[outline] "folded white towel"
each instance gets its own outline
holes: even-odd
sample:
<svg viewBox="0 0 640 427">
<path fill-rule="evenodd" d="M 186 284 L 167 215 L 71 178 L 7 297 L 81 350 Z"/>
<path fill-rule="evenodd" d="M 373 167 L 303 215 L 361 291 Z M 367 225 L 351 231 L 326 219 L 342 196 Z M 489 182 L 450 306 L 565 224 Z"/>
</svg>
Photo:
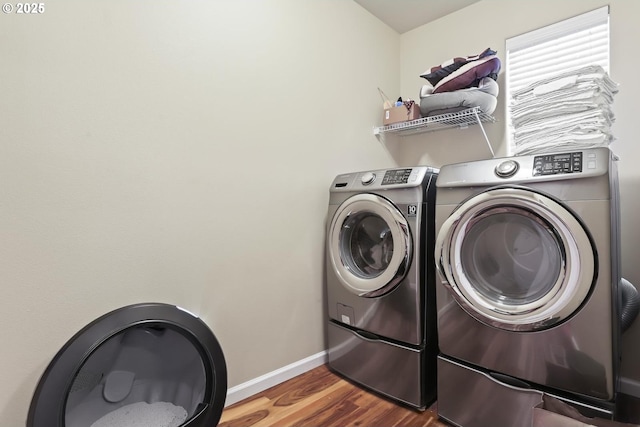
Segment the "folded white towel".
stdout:
<svg viewBox="0 0 640 427">
<path fill-rule="evenodd" d="M 572 76 L 576 76 L 576 82 L 585 81 L 592 81 L 596 80 L 600 81 L 603 86 L 606 86 L 613 90 L 617 91 L 617 85 L 608 75 L 601 66 L 593 65 L 558 74 L 544 79 L 541 79 L 527 86 L 516 91 L 512 94 L 513 98 L 516 99 L 529 92 L 533 91 L 536 87 Z"/>
<path fill-rule="evenodd" d="M 531 122 L 548 119 L 552 120 L 557 118 L 561 118 L 567 115 L 577 114 L 590 111 L 597 111 L 606 116 L 613 117 L 613 113 L 611 109 L 611 105 L 601 98 L 597 98 L 586 102 L 563 102 L 545 107 L 540 107 L 524 111 L 512 112 L 512 122 L 513 126 L 518 127 L 523 126 Z"/>
<path fill-rule="evenodd" d="M 551 82 L 534 87 L 532 91 L 533 95 L 538 96 L 548 93 L 556 91 L 560 89 L 564 89 L 571 86 L 575 85 L 577 81 L 577 76 L 573 75 L 574 76 L 569 76 L 552 81 Z"/>
</svg>

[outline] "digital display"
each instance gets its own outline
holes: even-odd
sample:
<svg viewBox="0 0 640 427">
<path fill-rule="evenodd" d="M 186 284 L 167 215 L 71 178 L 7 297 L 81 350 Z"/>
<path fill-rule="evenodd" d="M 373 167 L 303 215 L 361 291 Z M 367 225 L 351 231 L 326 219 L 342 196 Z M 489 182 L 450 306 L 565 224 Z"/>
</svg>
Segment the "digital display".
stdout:
<svg viewBox="0 0 640 427">
<path fill-rule="evenodd" d="M 582 172 L 583 163 L 582 152 L 577 152 L 573 153 L 568 153 L 548 155 L 543 155 L 534 157 L 533 176 L 548 175 Z"/>
<path fill-rule="evenodd" d="M 407 169 L 403 169 L 391 170 L 386 171 L 381 185 L 403 184 L 407 183 L 412 170 L 411 167 Z"/>
</svg>

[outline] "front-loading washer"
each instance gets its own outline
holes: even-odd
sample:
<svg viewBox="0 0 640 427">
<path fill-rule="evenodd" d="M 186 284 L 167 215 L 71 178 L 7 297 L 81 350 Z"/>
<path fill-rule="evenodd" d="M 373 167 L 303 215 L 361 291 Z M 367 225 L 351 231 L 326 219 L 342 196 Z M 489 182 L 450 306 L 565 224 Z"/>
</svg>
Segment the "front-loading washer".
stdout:
<svg viewBox="0 0 640 427">
<path fill-rule="evenodd" d="M 577 151 L 487 160 L 443 166 L 437 182 L 435 259 L 439 278 L 436 288 L 439 343 L 438 411 L 440 416 L 459 426 L 482 427 L 497 421 L 489 414 L 499 412 L 506 418 L 502 425 L 528 426 L 531 419 L 531 407 L 541 402 L 542 392 L 551 393 L 574 403 L 579 410 L 607 418 L 612 418 L 617 385 L 619 328 L 618 323 L 618 284 L 620 280 L 619 247 L 619 213 L 617 167 L 615 157 L 607 147 Z M 505 398 L 491 399 L 501 394 L 497 389 L 516 400 L 523 398 L 525 403 L 505 405 Z M 472 417 L 467 417 L 471 408 L 479 408 Z"/>
<path fill-rule="evenodd" d="M 437 169 L 421 166 L 417 167 L 349 173 L 337 176 L 331 184 L 326 241 L 326 287 L 328 322 L 327 329 L 328 364 L 335 371 L 355 382 L 395 400 L 422 410 L 435 399 L 435 360 L 437 352 L 433 250 L 435 238 L 434 221 L 434 200 Z"/>
</svg>

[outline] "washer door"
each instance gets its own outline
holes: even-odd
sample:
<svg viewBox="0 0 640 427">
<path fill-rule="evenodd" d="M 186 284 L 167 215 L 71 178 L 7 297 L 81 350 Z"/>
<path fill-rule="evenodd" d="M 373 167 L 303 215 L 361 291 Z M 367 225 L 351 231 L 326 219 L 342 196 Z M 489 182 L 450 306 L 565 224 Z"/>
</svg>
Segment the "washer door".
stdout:
<svg viewBox="0 0 640 427">
<path fill-rule="evenodd" d="M 464 202 L 443 224 L 438 235 L 435 252 L 436 262 L 444 284 L 461 307 L 469 314 L 483 323 L 505 330 L 532 331 L 550 327 L 568 318 L 580 307 L 588 296 L 593 282 L 597 261 L 595 250 L 584 227 L 568 209 L 549 197 L 527 189 L 502 187 L 488 190 Z"/>
<path fill-rule="evenodd" d="M 409 268 L 412 252 L 412 240 L 408 224 L 401 212 L 388 200 L 380 196 L 372 194 L 358 194 L 348 199 L 339 206 L 333 217 L 328 233 L 328 246 L 330 263 L 340 281 L 350 292 L 362 297 L 376 297 L 387 293 L 394 289 L 404 277 Z"/>
</svg>

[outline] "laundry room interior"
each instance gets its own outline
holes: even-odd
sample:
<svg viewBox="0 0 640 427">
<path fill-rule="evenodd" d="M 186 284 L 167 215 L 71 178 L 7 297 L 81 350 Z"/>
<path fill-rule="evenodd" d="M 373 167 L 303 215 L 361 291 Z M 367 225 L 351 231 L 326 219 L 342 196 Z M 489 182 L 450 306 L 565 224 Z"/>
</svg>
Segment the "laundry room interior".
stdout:
<svg viewBox="0 0 640 427">
<path fill-rule="evenodd" d="M 618 84 L 612 144 L 619 185 L 620 275 L 640 289 L 639 177 L 634 115 L 640 90 L 634 87 L 640 3 L 626 0 L 481 0 L 418 27 L 400 33 L 353 0 L 225 0 L 180 2 L 167 0 L 89 2 L 78 0 L 45 1 L 37 13 L 16 13 L 17 2 L 0 14 L 0 205 L 0 276 L 4 291 L 0 319 L 4 327 L 0 352 L 0 426 L 24 426 L 39 382 L 60 349 L 85 326 L 111 311 L 138 303 L 160 303 L 180 306 L 206 323 L 218 341 L 226 363 L 226 406 L 327 363 L 327 259 L 330 188 L 338 176 L 359 171 L 389 171 L 487 160 L 510 156 L 507 119 L 505 40 L 608 5 L 610 48 L 610 78 Z M 402 137 L 373 133 L 383 122 L 381 91 L 390 99 L 419 100 L 424 71 L 453 57 L 476 55 L 491 47 L 503 64 L 496 80 L 500 89 L 492 121 Z M 621 333 L 617 388 L 640 404 L 640 320 Z"/>
</svg>

